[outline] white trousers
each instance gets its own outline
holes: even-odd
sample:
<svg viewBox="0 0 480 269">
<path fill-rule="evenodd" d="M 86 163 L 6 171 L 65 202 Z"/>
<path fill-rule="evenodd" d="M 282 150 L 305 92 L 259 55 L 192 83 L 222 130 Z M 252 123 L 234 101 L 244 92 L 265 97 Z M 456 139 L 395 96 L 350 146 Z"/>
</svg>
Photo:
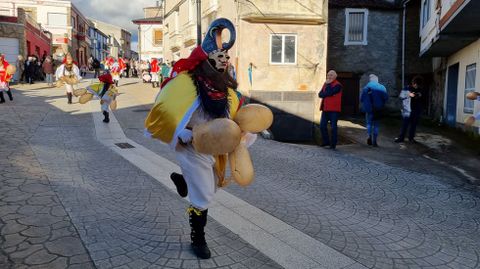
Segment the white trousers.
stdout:
<svg viewBox="0 0 480 269">
<path fill-rule="evenodd" d="M 65 84 L 66 89 L 67 93 L 73 93 L 74 87 L 74 86 L 69 84 Z"/>
<path fill-rule="evenodd" d="M 109 105 L 111 104 L 112 98 L 107 94 L 109 93 L 105 93 L 101 99 L 104 102 L 101 105 L 102 112 L 103 111 L 109 112 Z"/>
<path fill-rule="evenodd" d="M 214 196 L 216 190 L 215 185 L 215 177 L 213 167 L 215 160 L 213 156 L 196 152 L 191 144 L 185 145 L 186 146 L 178 144 L 176 150 L 176 157 L 180 166 L 188 188 L 188 196 L 190 201 L 193 206 L 201 210 L 207 209 Z"/>
<path fill-rule="evenodd" d="M 151 82 L 159 82 L 159 77 L 157 73 L 151 73 Z"/>
</svg>

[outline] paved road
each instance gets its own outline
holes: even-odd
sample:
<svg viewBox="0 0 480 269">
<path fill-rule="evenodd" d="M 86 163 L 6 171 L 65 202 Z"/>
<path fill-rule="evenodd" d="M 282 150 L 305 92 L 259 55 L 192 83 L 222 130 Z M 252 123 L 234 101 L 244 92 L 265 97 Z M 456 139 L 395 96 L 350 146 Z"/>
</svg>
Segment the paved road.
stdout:
<svg viewBox="0 0 480 269">
<path fill-rule="evenodd" d="M 343 152 L 341 148 L 336 152 L 311 146 L 291 145 L 260 139 L 250 150 L 256 167 L 256 182 L 250 188 L 243 188 L 233 185 L 227 188 L 229 192 L 252 204 L 370 268 L 480 268 L 480 233 L 479 229 L 480 217 L 480 197 L 476 187 L 455 180 L 430 175 L 427 165 L 424 173 L 413 172 L 362 159 Z M 142 120 L 146 115 L 144 102 L 137 106 L 131 106 L 115 113 L 130 138 L 151 149 L 168 159 L 175 161 L 174 157 L 165 146 L 142 136 Z M 130 100 L 139 100 L 143 97 L 131 96 Z"/>
<path fill-rule="evenodd" d="M 211 218 L 207 233 L 214 252 L 214 258 L 207 261 L 197 261 L 188 250 L 188 229 L 184 209 L 188 205 L 144 172 L 102 146 L 96 139 L 94 126 L 87 106 L 74 105 L 66 106 L 59 90 L 29 90 L 25 88 L 14 102 L 0 105 L 0 185 L 0 228 L 2 232 L 0 243 L 0 268 L 41 265 L 45 268 L 86 268 L 95 266 L 99 268 L 203 268 L 279 268 L 278 264 Z M 257 172 L 256 182 L 248 188 L 229 186 L 227 191 L 369 268 L 480 268 L 479 193 L 474 188 L 447 178 L 409 171 L 362 159 L 342 151 L 341 147 L 335 152 L 311 146 L 290 145 L 260 139 L 251 149 Z M 162 144 L 142 136 L 143 118 L 156 91 L 140 83 L 122 86 L 118 110 L 115 115 L 129 138 L 174 162 L 174 155 Z"/>
<path fill-rule="evenodd" d="M 215 221 L 210 219 L 207 228 L 208 241 L 212 250 L 212 259 L 199 261 L 190 251 L 189 227 L 185 211 L 188 204 L 147 175 L 96 141 L 92 117 L 88 111 L 88 107 L 77 104 L 68 107 L 60 91 L 44 89 L 40 91 L 22 91 L 20 96 L 17 91 L 15 102 L 0 107 L 2 116 L 0 127 L 2 149 L 0 153 L 2 172 L 0 178 L 2 189 L 0 196 L 0 218 L 2 261 L 0 268 L 31 268 L 38 264 L 42 268 L 89 268 L 93 265 L 97 268 L 281 268 L 277 264 Z"/>
</svg>

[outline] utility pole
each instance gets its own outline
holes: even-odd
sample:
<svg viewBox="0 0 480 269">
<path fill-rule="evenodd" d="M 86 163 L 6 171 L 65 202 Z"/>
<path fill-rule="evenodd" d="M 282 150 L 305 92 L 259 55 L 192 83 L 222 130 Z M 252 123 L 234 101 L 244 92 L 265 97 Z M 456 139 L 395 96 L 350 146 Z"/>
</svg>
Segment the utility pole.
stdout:
<svg viewBox="0 0 480 269">
<path fill-rule="evenodd" d="M 197 45 L 201 45 L 202 40 L 201 23 L 201 0 L 196 0 L 197 16 Z"/>
</svg>

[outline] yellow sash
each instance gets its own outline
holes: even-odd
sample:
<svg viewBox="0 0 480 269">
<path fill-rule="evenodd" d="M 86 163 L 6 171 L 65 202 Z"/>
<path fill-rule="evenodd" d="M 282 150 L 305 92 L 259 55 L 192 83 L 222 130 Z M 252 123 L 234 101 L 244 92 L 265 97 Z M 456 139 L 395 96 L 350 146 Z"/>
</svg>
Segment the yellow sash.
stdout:
<svg viewBox="0 0 480 269">
<path fill-rule="evenodd" d="M 152 137 L 158 139 L 175 147 L 178 139 L 173 139 L 176 133 L 177 133 L 186 127 L 193 113 L 200 105 L 200 101 L 197 95 L 197 90 L 191 77 L 188 73 L 183 72 L 167 83 L 157 96 L 154 104 L 145 121 L 145 126 Z M 237 112 L 240 101 L 234 90 L 229 89 L 230 118 L 233 118 Z"/>
</svg>

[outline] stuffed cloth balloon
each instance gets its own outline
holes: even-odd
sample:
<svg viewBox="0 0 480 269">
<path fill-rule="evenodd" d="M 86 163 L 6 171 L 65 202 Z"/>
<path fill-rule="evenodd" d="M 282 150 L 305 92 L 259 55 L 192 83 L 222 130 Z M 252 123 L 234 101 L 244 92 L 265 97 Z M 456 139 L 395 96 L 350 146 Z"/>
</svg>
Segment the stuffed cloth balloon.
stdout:
<svg viewBox="0 0 480 269">
<path fill-rule="evenodd" d="M 78 97 L 88 92 L 87 91 L 86 89 L 77 89 L 73 91 L 74 96 Z"/>
<path fill-rule="evenodd" d="M 232 120 L 225 118 L 218 118 L 220 119 L 215 119 L 206 123 L 198 125 L 193 128 L 193 146 L 197 152 L 212 155 L 218 155 L 230 153 L 237 147 L 240 142 L 241 136 L 241 131 L 239 126 Z"/>
<path fill-rule="evenodd" d="M 11 75 L 15 74 L 16 70 L 16 67 L 13 65 L 8 65 L 6 69 L 6 73 L 9 75 Z"/>
<path fill-rule="evenodd" d="M 244 106 L 238 111 L 236 116 L 235 116 L 234 120 L 239 126 L 243 132 L 257 133 L 265 130 L 269 128 L 273 121 L 273 114 L 271 110 L 267 107 L 259 104 L 249 104 Z"/>
<path fill-rule="evenodd" d="M 235 150 L 228 155 L 231 173 L 233 179 L 238 185 L 243 186 L 248 186 L 253 182 L 254 178 L 254 170 L 252 162 L 250 156 L 249 152 L 244 142 L 241 142 L 235 149 Z"/>
<path fill-rule="evenodd" d="M 85 104 L 91 100 L 92 100 L 94 95 L 90 93 L 86 93 L 81 96 L 80 95 L 79 102 L 81 104 Z"/>
<path fill-rule="evenodd" d="M 478 96 L 479 98 L 480 94 L 480 93 L 476 92 L 470 92 L 466 94 L 466 98 L 470 100 L 476 100 Z"/>
</svg>

